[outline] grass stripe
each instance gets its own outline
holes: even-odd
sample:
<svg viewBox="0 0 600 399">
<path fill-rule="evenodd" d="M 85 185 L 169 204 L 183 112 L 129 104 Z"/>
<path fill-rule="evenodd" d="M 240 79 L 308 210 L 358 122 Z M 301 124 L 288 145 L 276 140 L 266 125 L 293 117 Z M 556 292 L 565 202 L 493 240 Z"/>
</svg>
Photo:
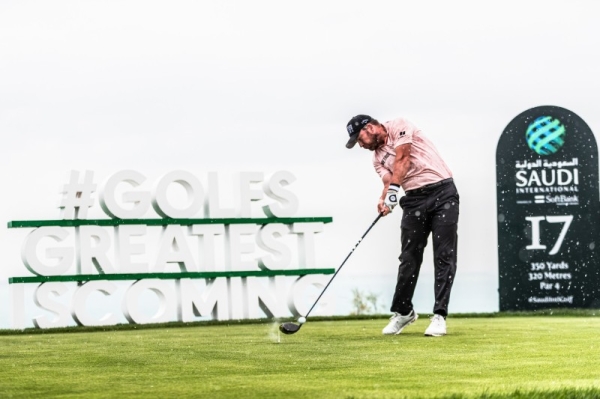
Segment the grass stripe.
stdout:
<svg viewBox="0 0 600 399">
<path fill-rule="evenodd" d="M 295 321 L 290 318 L 277 319 L 263 318 L 261 319 L 209 320 L 190 322 L 177 322 L 159 323 L 138 325 L 132 324 L 122 324 L 98 327 L 90 326 L 78 326 L 42 329 L 32 327 L 21 330 L 0 329 L 0 335 L 42 334 L 55 333 L 69 333 L 134 330 L 153 329 L 198 327 L 218 325 L 233 326 L 231 325 L 264 324 L 273 323 L 277 321 Z M 451 319 L 506 318 L 519 318 L 546 317 L 550 316 L 554 318 L 593 318 L 600 317 L 600 309 L 546 309 L 535 311 L 509 312 L 463 313 L 451 313 Z M 390 314 L 366 314 L 356 315 L 317 316 L 310 316 L 310 322 L 335 321 L 370 320 L 388 319 Z M 420 313 L 420 317 L 425 319 L 433 315 Z"/>
</svg>

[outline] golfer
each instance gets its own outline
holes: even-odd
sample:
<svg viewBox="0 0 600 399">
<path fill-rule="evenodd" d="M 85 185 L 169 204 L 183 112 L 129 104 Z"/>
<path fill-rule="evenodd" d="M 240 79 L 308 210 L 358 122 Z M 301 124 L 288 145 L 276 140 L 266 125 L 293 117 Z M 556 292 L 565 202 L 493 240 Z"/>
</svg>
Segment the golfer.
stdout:
<svg viewBox="0 0 600 399">
<path fill-rule="evenodd" d="M 393 314 L 388 325 L 382 330 L 385 335 L 399 334 L 406 326 L 417 320 L 418 316 L 413 307 L 412 301 L 428 237 L 432 233 L 435 279 L 435 302 L 430 325 L 425 332 L 425 336 L 442 336 L 446 334 L 446 322 L 449 300 L 457 265 L 457 226 L 459 214 L 459 196 L 453 181 L 451 172 L 430 140 L 414 125 L 406 119 L 400 118 L 381 123 L 367 115 L 356 115 L 346 125 L 349 138 L 346 148 L 353 148 L 357 142 L 361 148 L 373 151 L 373 166 L 381 178 L 384 186 L 377 207 L 378 212 L 385 216 L 392 212 L 398 201 L 398 194 L 401 186 L 404 192 L 398 203 L 403 210 L 401 222 L 401 251 L 397 282 L 391 308 Z"/>
</svg>

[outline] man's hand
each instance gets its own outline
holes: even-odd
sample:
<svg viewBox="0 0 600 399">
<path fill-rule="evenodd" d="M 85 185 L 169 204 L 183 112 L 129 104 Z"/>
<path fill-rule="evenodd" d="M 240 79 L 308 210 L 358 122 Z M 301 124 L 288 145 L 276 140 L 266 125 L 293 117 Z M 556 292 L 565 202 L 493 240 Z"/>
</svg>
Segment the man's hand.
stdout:
<svg viewBox="0 0 600 399">
<path fill-rule="evenodd" d="M 382 214 L 382 216 L 386 216 L 391 212 L 390 210 L 385 204 L 383 199 L 380 199 L 377 207 L 378 213 Z"/>
<path fill-rule="evenodd" d="M 398 197 L 399 185 L 394 184 L 390 184 L 387 191 L 384 202 L 384 205 L 388 207 L 390 211 L 391 212 L 398 203 Z"/>
</svg>

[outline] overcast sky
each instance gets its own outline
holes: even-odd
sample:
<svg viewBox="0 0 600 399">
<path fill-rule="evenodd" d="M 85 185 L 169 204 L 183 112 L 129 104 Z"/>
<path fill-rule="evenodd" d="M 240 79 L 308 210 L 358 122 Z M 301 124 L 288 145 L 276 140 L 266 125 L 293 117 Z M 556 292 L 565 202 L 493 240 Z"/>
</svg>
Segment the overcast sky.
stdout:
<svg viewBox="0 0 600 399">
<path fill-rule="evenodd" d="M 346 150 L 345 124 L 354 114 L 367 113 L 382 121 L 401 116 L 408 118 L 432 139 L 452 169 L 461 197 L 459 268 L 450 311 L 494 311 L 498 309 L 495 198 L 495 148 L 503 128 L 518 114 L 537 105 L 558 105 L 580 115 L 596 133 L 600 130 L 600 26 L 597 22 L 600 6 L 597 1 L 302 1 L 1 1 L 0 6 L 0 120 L 2 171 L 1 221 L 58 218 L 59 190 L 70 170 L 94 170 L 99 181 L 122 169 L 135 169 L 152 181 L 167 172 L 183 168 L 203 178 L 209 170 L 227 174 L 243 171 L 291 171 L 298 179 L 291 187 L 301 201 L 297 216 L 332 216 L 334 220 L 319 237 L 319 267 L 337 267 L 376 215 L 375 207 L 382 186 L 370 164 L 370 153 L 360 149 Z M 341 302 L 351 301 L 345 293 L 357 285 L 353 276 L 380 276 L 362 288 L 380 294 L 388 308 L 397 266 L 400 209 L 382 221 L 347 264 L 337 287 Z M 4 260 L 0 274 L 0 329 L 8 313 L 7 277 L 28 275 L 20 260 L 20 247 L 25 232 L 0 229 L 0 249 Z M 417 309 L 429 313 L 432 303 L 432 263 L 427 257 L 417 292 Z"/>
</svg>

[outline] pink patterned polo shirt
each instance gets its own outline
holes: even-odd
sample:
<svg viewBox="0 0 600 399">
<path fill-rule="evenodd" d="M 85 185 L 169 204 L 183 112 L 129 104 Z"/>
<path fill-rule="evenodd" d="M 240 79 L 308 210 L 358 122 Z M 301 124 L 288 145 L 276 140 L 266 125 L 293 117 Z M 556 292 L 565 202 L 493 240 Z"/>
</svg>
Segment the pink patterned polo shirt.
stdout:
<svg viewBox="0 0 600 399">
<path fill-rule="evenodd" d="M 407 120 L 403 118 L 399 118 L 383 123 L 387 131 L 388 137 L 386 144 L 380 148 L 374 151 L 373 162 L 376 171 L 382 177 L 389 173 L 392 174 L 396 147 L 405 144 L 411 144 L 410 159 L 410 167 L 401 185 L 404 191 L 411 190 L 452 177 L 452 173 L 441 157 L 433 144 L 417 127 Z"/>
</svg>

